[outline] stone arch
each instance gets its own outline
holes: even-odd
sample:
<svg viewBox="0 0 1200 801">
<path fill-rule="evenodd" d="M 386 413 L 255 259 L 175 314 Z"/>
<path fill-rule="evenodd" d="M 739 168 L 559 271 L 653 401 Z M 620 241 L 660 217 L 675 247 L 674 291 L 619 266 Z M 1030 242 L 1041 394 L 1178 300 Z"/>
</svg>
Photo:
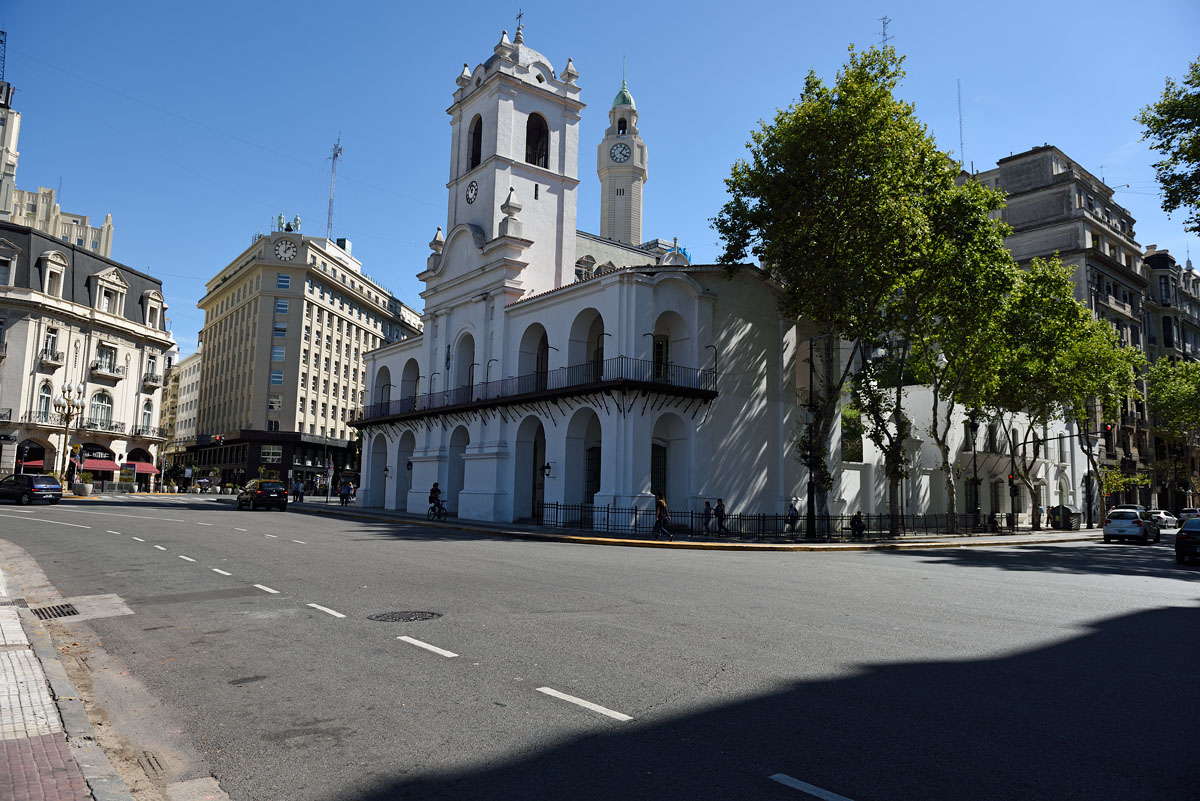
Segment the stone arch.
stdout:
<svg viewBox="0 0 1200 801">
<path fill-rule="evenodd" d="M 590 365 L 593 372 L 593 380 L 599 380 L 602 376 L 605 353 L 605 339 L 608 335 L 604 332 L 604 318 L 597 309 L 590 307 L 577 312 L 570 328 L 568 346 L 568 366 Z"/>
<path fill-rule="evenodd" d="M 482 160 L 483 121 L 481 115 L 476 114 L 470 123 L 468 135 L 469 146 L 468 165 L 468 170 L 473 169 L 479 166 Z"/>
<path fill-rule="evenodd" d="M 461 425 L 454 429 L 451 434 L 447 451 L 447 469 L 446 490 L 443 495 L 448 511 L 457 514 L 459 506 L 459 496 L 464 487 L 465 471 L 465 465 L 464 458 L 466 449 L 470 442 L 470 436 L 466 427 Z"/>
<path fill-rule="evenodd" d="M 542 323 L 533 323 L 526 328 L 520 340 L 517 363 L 517 374 L 520 385 L 518 391 L 523 393 L 541 391 L 547 388 L 549 368 L 549 348 L 548 335 Z"/>
<path fill-rule="evenodd" d="M 594 409 L 585 407 L 577 410 L 567 426 L 564 459 L 561 472 L 564 484 L 563 501 L 567 504 L 591 504 L 600 486 L 600 474 L 602 455 L 602 424 Z"/>
<path fill-rule="evenodd" d="M 690 329 L 682 317 L 676 311 L 665 311 L 657 317 L 652 333 L 652 346 L 650 357 L 653 362 L 654 379 L 673 384 L 677 378 L 673 365 L 694 366 L 696 362 L 694 351 L 694 339 L 691 335 Z"/>
<path fill-rule="evenodd" d="M 592 277 L 596 272 L 596 261 L 591 255 L 586 255 L 576 261 L 575 268 L 575 279 L 578 281 L 585 280 Z"/>
<path fill-rule="evenodd" d="M 13 471 L 17 473 L 50 473 L 58 471 L 60 467 L 58 463 L 59 453 L 48 440 L 43 440 L 35 438 L 27 438 L 19 443 L 16 450 L 14 468 L 19 461 L 21 467 Z"/>
<path fill-rule="evenodd" d="M 677 414 L 668 412 L 660 415 L 655 422 L 650 445 L 651 491 L 656 497 L 659 493 L 664 494 L 669 507 L 675 509 L 688 508 L 691 494 L 692 431 Z"/>
<path fill-rule="evenodd" d="M 537 519 L 538 510 L 545 499 L 545 477 L 543 466 L 546 462 L 546 446 L 545 427 L 541 419 L 536 415 L 528 415 L 518 427 L 515 441 L 514 480 L 514 520 Z"/>
<path fill-rule="evenodd" d="M 36 406 L 37 421 L 43 423 L 50 422 L 51 416 L 53 409 L 53 399 L 54 393 L 52 383 L 48 380 L 44 380 L 39 387 Z"/>
<path fill-rule="evenodd" d="M 396 481 L 395 485 L 393 507 L 400 511 L 407 511 L 408 503 L 408 494 L 412 487 L 413 470 L 411 461 L 416 445 L 415 433 L 406 429 L 400 436 L 392 471 Z"/>
<path fill-rule="evenodd" d="M 376 373 L 372 390 L 371 399 L 371 405 L 384 404 L 388 403 L 391 399 L 392 380 L 388 366 L 381 366 Z"/>
<path fill-rule="evenodd" d="M 94 421 L 100 423 L 111 423 L 112 419 L 113 405 L 112 397 L 107 391 L 101 390 L 93 394 L 88 409 L 89 421 Z"/>
<path fill-rule="evenodd" d="M 397 467 L 388 465 L 387 460 L 387 439 L 381 432 L 373 438 L 370 446 L 369 473 L 367 485 L 368 489 L 364 503 L 364 507 L 377 508 L 384 506 L 387 479 L 385 475 L 385 467 L 389 473 L 395 474 Z"/>
<path fill-rule="evenodd" d="M 544 117 L 537 113 L 531 113 L 527 120 L 525 142 L 525 162 L 544 168 L 548 168 L 549 142 L 549 127 Z"/>
<path fill-rule="evenodd" d="M 453 374 L 452 378 L 448 377 L 447 388 L 452 389 L 466 388 L 468 390 L 463 396 L 469 397 L 469 390 L 474 382 L 475 356 L 476 347 L 473 335 L 469 331 L 465 331 L 460 334 L 453 352 L 454 356 L 451 367 Z"/>
<path fill-rule="evenodd" d="M 399 384 L 401 398 L 407 399 L 416 397 L 420 389 L 419 384 L 421 377 L 419 370 L 419 364 L 415 358 L 411 358 L 406 361 L 402 370 L 400 385 Z"/>
</svg>

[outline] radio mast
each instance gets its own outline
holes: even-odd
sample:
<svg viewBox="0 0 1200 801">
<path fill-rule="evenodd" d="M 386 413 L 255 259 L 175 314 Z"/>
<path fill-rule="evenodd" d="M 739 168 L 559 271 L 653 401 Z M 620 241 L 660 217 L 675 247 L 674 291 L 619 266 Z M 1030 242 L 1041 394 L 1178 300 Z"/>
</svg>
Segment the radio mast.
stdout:
<svg viewBox="0 0 1200 801">
<path fill-rule="evenodd" d="M 331 156 L 326 158 L 331 161 L 331 173 L 327 222 L 327 239 L 332 239 L 335 183 L 336 175 L 336 166 L 343 150 L 340 144 L 340 131 L 337 142 L 333 147 Z"/>
</svg>

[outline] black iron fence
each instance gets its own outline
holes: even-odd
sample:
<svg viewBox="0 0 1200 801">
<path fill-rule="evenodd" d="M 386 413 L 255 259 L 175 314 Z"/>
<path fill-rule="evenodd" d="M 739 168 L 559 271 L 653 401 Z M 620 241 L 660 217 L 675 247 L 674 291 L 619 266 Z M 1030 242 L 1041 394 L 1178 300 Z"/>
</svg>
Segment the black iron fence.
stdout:
<svg viewBox="0 0 1200 801">
<path fill-rule="evenodd" d="M 719 520 L 715 513 L 689 510 L 671 510 L 667 528 L 671 535 L 747 541 L 789 541 L 809 539 L 837 541 L 895 539 L 905 537 L 960 535 L 965 536 L 999 529 L 989 525 L 986 517 L 976 529 L 971 514 L 950 515 L 942 513 L 900 515 L 893 531 L 889 515 L 861 515 L 857 523 L 852 515 L 818 516 L 810 534 L 803 512 L 794 518 L 786 514 L 762 513 L 732 513 Z M 615 536 L 648 536 L 654 533 L 655 513 L 653 508 L 599 506 L 588 504 L 544 503 L 536 510 L 534 522 L 538 525 L 603 533 Z"/>
<path fill-rule="evenodd" d="M 601 386 L 621 382 L 634 382 L 659 385 L 666 389 L 683 389 L 716 393 L 716 371 L 708 369 L 690 368 L 664 362 L 620 356 L 613 358 L 523 375 L 371 404 L 357 411 L 354 420 L 364 420 L 468 404 L 597 385 Z"/>
</svg>

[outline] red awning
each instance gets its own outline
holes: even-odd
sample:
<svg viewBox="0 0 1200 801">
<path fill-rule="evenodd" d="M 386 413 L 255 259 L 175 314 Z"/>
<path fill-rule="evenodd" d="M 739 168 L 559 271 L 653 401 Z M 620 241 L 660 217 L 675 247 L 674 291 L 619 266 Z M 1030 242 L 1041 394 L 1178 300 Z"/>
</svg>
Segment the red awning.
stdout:
<svg viewBox="0 0 1200 801">
<path fill-rule="evenodd" d="M 37 460 L 27 460 L 21 463 L 24 468 L 44 468 L 44 460 L 39 459 Z"/>
<path fill-rule="evenodd" d="M 120 471 L 120 465 L 113 460 L 103 459 L 83 459 L 81 470 L 96 471 Z"/>
<path fill-rule="evenodd" d="M 141 462 L 131 462 L 135 467 L 135 472 L 138 474 L 151 474 L 158 475 L 160 472 L 153 464 Z"/>
</svg>

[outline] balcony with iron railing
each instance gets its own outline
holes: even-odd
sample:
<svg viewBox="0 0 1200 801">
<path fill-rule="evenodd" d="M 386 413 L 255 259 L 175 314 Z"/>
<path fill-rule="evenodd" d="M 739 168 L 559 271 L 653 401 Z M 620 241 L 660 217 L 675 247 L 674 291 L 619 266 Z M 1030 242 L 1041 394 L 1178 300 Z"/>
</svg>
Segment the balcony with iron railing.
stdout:
<svg viewBox="0 0 1200 801">
<path fill-rule="evenodd" d="M 42 365 L 58 367 L 63 365 L 65 360 L 65 356 L 63 352 L 50 347 L 46 347 L 41 350 L 39 354 L 39 360 Z"/>
<path fill-rule="evenodd" d="M 139 437 L 157 439 L 166 439 L 168 435 L 167 428 L 158 426 L 136 426 L 133 431 L 133 435 Z"/>
<path fill-rule="evenodd" d="M 125 368 L 106 360 L 94 360 L 89 366 L 94 376 L 113 379 L 123 379 L 125 375 Z"/>
<path fill-rule="evenodd" d="M 162 376 L 155 373 L 144 373 L 142 379 L 143 385 L 147 387 L 160 387 L 162 384 Z"/>
<path fill-rule="evenodd" d="M 683 367 L 675 364 L 619 356 L 613 358 L 434 392 L 371 404 L 357 411 L 350 424 L 361 425 L 383 420 L 395 420 L 456 412 L 471 409 L 549 400 L 597 391 L 620 389 L 643 390 L 673 396 L 711 400 L 718 395 L 716 370 Z"/>
<path fill-rule="evenodd" d="M 22 422 L 33 425 L 61 428 L 65 422 L 64 417 L 56 412 L 36 410 L 31 410 L 24 413 L 22 417 Z"/>
<path fill-rule="evenodd" d="M 125 433 L 126 428 L 126 424 L 113 421 L 109 418 L 102 417 L 96 418 L 92 417 L 85 420 L 81 427 L 92 431 L 121 434 Z"/>
</svg>

